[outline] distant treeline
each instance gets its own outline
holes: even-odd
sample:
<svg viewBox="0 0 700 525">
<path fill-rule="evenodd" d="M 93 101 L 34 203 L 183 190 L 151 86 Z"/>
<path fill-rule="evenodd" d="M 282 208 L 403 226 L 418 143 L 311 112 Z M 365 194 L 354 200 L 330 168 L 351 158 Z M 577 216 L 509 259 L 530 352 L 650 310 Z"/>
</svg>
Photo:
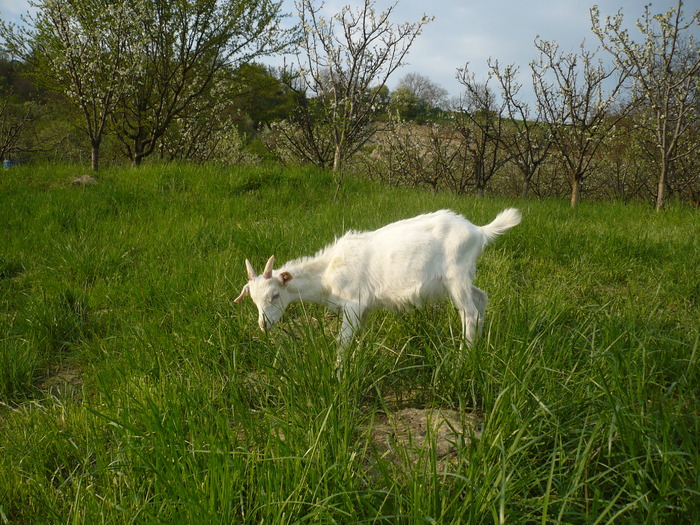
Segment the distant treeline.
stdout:
<svg viewBox="0 0 700 525">
<path fill-rule="evenodd" d="M 24 28 L 0 21 L 0 157 L 6 165 L 45 161 L 90 164 L 95 171 L 102 164 L 184 161 L 238 164 L 258 162 L 309 163 L 333 170 L 339 189 L 345 172 L 361 173 L 392 184 L 426 187 L 459 193 L 569 197 L 573 207 L 582 197 L 649 201 L 661 209 L 669 198 L 699 205 L 700 193 L 700 47 L 692 38 L 700 27 L 700 10 L 685 20 L 682 0 L 666 14 L 653 14 L 648 6 L 638 25 L 642 39 L 636 43 L 623 28 L 621 14 L 603 19 L 595 7 L 591 9 L 592 29 L 612 61 L 607 66 L 596 51 L 562 52 L 554 41 L 535 40 L 536 57 L 526 72 L 490 59 L 488 78 L 477 79 L 467 65 L 456 72 L 464 93 L 450 101 L 445 90 L 420 73 L 408 73 L 393 92 L 385 85 L 430 17 L 406 26 L 375 20 L 372 1 L 355 11 L 343 10 L 336 20 L 348 42 L 330 33 L 314 0 L 303 0 L 298 26 L 282 30 L 280 5 L 269 0 L 203 1 L 174 10 L 165 0 L 150 0 L 151 8 L 128 0 L 101 11 L 87 0 L 40 2 Z M 298 61 L 294 66 L 274 69 L 261 64 L 265 56 L 296 50 Z M 383 33 L 385 49 L 372 57 L 354 44 L 364 39 L 368 42 Z M 531 78 L 535 102 L 524 102 L 522 77 Z M 363 21 L 364 33 L 354 33 Z"/>
</svg>

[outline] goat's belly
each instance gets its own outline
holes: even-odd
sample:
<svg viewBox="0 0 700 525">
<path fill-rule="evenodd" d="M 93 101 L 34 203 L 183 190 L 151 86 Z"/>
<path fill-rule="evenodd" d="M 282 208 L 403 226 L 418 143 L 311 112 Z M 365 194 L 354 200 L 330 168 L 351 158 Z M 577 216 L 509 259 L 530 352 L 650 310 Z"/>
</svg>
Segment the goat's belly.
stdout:
<svg viewBox="0 0 700 525">
<path fill-rule="evenodd" d="M 437 278 L 420 284 L 418 292 L 418 299 L 416 303 L 417 308 L 428 304 L 436 302 L 444 298 L 446 294 L 446 289 L 441 278 Z"/>
<path fill-rule="evenodd" d="M 441 279 L 437 278 L 432 280 L 418 283 L 413 286 L 396 289 L 388 290 L 376 297 L 376 308 L 382 308 L 399 311 L 414 308 L 420 308 L 428 304 L 439 301 L 445 297 L 446 291 Z"/>
</svg>

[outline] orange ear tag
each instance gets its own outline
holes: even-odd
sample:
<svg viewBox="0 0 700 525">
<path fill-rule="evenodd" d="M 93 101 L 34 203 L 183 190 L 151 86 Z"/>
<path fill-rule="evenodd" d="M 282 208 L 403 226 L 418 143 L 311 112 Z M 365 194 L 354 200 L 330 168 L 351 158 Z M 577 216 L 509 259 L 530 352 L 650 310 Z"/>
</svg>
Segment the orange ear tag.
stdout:
<svg viewBox="0 0 700 525">
<path fill-rule="evenodd" d="M 285 271 L 280 273 L 280 279 L 281 279 L 283 284 L 285 284 L 292 279 L 292 275 L 288 272 Z"/>
</svg>

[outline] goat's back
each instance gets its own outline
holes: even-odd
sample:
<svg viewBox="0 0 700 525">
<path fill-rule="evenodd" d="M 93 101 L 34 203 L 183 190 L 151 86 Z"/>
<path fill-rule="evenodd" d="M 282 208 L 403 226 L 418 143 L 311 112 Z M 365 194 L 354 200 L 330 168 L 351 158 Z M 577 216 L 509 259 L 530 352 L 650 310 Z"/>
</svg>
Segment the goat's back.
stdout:
<svg viewBox="0 0 700 525">
<path fill-rule="evenodd" d="M 436 249 L 443 252 L 456 248 L 456 245 L 481 237 L 481 228 L 473 224 L 463 217 L 449 210 L 442 210 L 431 213 L 423 214 L 415 217 L 394 222 L 376 230 L 363 232 L 350 231 L 336 241 L 335 246 L 341 248 L 345 255 L 353 258 L 354 254 L 363 259 L 375 259 L 379 256 L 387 255 L 393 258 L 403 255 L 410 256 L 414 250 L 424 251 L 431 249 Z"/>
<path fill-rule="evenodd" d="M 459 215 L 448 210 L 442 210 L 395 222 L 374 231 L 364 232 L 349 232 L 326 249 L 323 254 L 328 263 L 324 281 L 335 293 L 347 297 L 359 296 L 363 303 L 377 307 L 402 308 L 412 305 L 416 307 L 445 295 L 444 282 L 452 278 L 470 282 L 474 276 L 476 259 L 484 248 L 484 238 L 480 228 Z"/>
</svg>

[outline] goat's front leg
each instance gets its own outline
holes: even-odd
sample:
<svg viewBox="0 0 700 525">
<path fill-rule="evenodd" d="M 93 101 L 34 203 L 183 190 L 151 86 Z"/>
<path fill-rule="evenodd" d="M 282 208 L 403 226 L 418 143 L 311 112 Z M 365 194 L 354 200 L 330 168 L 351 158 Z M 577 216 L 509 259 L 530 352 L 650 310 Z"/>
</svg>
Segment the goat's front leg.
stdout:
<svg viewBox="0 0 700 525">
<path fill-rule="evenodd" d="M 338 339 L 338 349 L 336 363 L 336 368 L 339 376 L 342 369 L 345 356 L 345 350 L 350 344 L 355 333 L 362 322 L 362 312 L 359 305 L 351 305 L 345 307 L 342 312 L 342 322 Z"/>
</svg>

